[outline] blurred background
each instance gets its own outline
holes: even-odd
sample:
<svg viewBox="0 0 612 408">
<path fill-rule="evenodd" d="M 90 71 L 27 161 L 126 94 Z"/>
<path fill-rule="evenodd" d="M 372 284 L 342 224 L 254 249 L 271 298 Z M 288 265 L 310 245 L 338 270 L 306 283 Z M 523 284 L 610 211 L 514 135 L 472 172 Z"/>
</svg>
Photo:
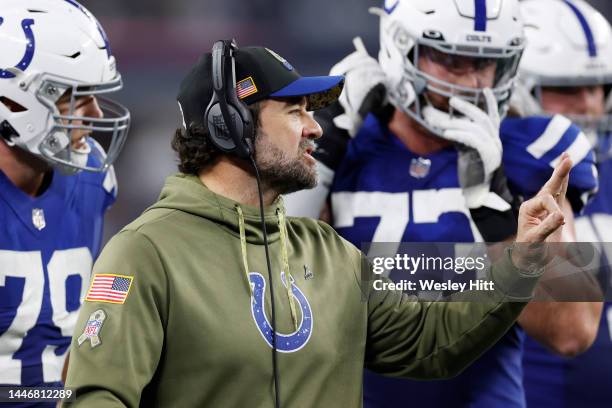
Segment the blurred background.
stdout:
<svg viewBox="0 0 612 408">
<path fill-rule="evenodd" d="M 262 45 L 274 50 L 291 62 L 302 75 L 324 75 L 339 60 L 352 51 L 352 38 L 358 35 L 362 37 L 370 54 L 376 57 L 378 52 L 378 18 L 368 13 L 368 8 L 383 4 L 379 0 L 164 0 L 80 0 L 98 18 L 105 29 L 125 84 L 117 98 L 131 110 L 133 123 L 126 145 L 115 166 L 119 183 L 119 198 L 108 214 L 105 230 L 105 240 L 140 214 L 142 210 L 155 201 L 167 176 L 177 171 L 175 154 L 170 147 L 171 137 L 181 121 L 175 97 L 179 82 L 202 53 L 209 51 L 217 39 L 236 38 L 239 45 Z M 612 19 L 612 2 L 608 0 L 590 0 L 592 4 L 605 14 L 608 19 Z"/>
</svg>

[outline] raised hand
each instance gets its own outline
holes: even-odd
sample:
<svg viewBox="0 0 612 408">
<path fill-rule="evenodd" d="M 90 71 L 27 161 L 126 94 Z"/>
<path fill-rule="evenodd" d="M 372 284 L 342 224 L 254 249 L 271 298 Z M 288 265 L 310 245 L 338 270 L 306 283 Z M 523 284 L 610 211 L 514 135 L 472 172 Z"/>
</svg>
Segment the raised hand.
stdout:
<svg viewBox="0 0 612 408">
<path fill-rule="evenodd" d="M 518 228 L 515 247 L 512 254 L 514 265 L 521 269 L 530 270 L 536 264 L 542 263 L 546 256 L 546 249 L 543 243 L 548 241 L 555 242 L 565 221 L 560 205 L 565 199 L 572 163 L 568 154 L 564 153 L 549 180 L 535 197 L 523 203 L 520 208 L 518 220 Z"/>
</svg>

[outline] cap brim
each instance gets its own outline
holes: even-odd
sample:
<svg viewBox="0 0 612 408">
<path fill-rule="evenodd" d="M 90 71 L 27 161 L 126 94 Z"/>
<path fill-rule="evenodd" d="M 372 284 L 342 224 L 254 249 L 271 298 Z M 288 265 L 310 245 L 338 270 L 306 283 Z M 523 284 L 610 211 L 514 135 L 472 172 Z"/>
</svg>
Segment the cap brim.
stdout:
<svg viewBox="0 0 612 408">
<path fill-rule="evenodd" d="M 271 94 L 270 97 L 289 97 L 306 96 L 308 100 L 308 104 L 307 109 L 312 111 L 324 108 L 337 100 L 342 91 L 344 83 L 344 76 L 317 76 L 315 77 L 302 77 L 283 88 Z"/>
</svg>

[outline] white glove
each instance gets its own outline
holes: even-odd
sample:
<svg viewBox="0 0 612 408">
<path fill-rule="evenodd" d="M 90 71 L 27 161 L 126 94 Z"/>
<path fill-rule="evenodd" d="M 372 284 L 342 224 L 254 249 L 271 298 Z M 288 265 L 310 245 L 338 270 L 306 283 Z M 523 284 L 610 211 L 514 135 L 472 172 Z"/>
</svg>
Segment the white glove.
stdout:
<svg viewBox="0 0 612 408">
<path fill-rule="evenodd" d="M 454 117 L 429 105 L 423 109 L 423 116 L 429 125 L 443 129 L 442 137 L 466 147 L 468 151 L 460 149 L 460 159 L 468 160 L 468 163 L 460 163 L 460 179 L 469 209 L 485 206 L 502 211 L 509 209 L 510 205 L 494 193 L 490 193 L 489 188 L 493 173 L 500 167 L 502 159 L 502 144 L 499 136 L 500 118 L 496 99 L 490 88 L 483 90 L 487 108 L 486 112 L 474 105 L 457 97 L 450 98 L 449 103 L 451 107 L 466 117 Z"/>
<path fill-rule="evenodd" d="M 334 118 L 334 122 L 337 127 L 347 130 L 350 135 L 354 136 L 360 128 L 364 118 L 371 109 L 385 103 L 386 95 L 385 75 L 377 60 L 369 55 L 360 37 L 352 39 L 356 50 L 331 68 L 330 75 L 345 75 L 345 83 L 343 91 L 338 99 L 345 113 Z"/>
</svg>

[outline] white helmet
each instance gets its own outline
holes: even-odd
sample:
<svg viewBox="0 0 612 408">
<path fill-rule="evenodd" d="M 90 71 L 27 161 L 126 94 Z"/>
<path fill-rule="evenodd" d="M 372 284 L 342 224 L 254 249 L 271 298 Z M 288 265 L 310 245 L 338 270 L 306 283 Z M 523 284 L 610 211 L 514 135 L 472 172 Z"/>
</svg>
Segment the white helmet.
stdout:
<svg viewBox="0 0 612 408">
<path fill-rule="evenodd" d="M 426 93 L 433 93 L 447 97 L 458 96 L 476 105 L 484 101 L 483 88 L 474 88 L 455 85 L 430 75 L 419 69 L 417 62 L 422 53 L 433 49 L 447 56 L 464 56 L 482 59 L 483 63 L 496 63 L 495 79 L 492 89 L 498 101 L 501 115 L 506 112 L 524 45 L 523 25 L 517 0 L 385 0 L 385 10 L 377 9 L 376 14 L 381 16 L 379 61 L 391 84 L 390 99 L 395 106 L 404 111 L 433 133 L 440 135 L 443 131 L 426 123 L 422 116 L 422 111 L 427 101 Z M 409 96 L 400 90 L 406 89 L 405 81 L 412 84 L 418 96 L 413 104 Z"/>
<path fill-rule="evenodd" d="M 0 42 L 2 46 L 0 58 L 0 136 L 11 146 L 15 145 L 43 158 L 65 172 L 72 173 L 81 170 L 104 171 L 112 164 L 121 150 L 128 132 L 130 116 L 127 109 L 114 101 L 99 96 L 122 89 L 122 82 L 105 33 L 93 15 L 74 0 L 3 0 L 0 12 Z M 107 155 L 100 149 L 91 149 L 91 140 L 77 149 L 71 147 L 70 132 L 74 129 L 81 129 L 107 139 L 100 142 L 107 147 Z M 103 113 L 103 118 L 78 116 L 74 115 L 76 98 L 90 95 L 96 97 Z M 61 115 L 55 103 L 66 91 L 71 91 L 70 109 L 67 115 Z M 97 156 L 96 160 L 88 160 L 89 154 Z"/>
<path fill-rule="evenodd" d="M 601 85 L 612 85 L 612 29 L 605 17 L 583 0 L 527 0 L 520 3 L 525 22 L 525 31 L 527 39 L 527 46 L 519 69 L 520 87 L 512 103 L 523 113 L 529 115 L 544 113 L 541 103 L 541 87 L 567 87 Z M 571 118 L 579 124 L 590 129 L 596 128 L 608 122 L 607 117 L 594 123 L 593 118 L 576 115 Z M 608 95 L 607 110 L 612 107 L 612 99 Z"/>
</svg>

